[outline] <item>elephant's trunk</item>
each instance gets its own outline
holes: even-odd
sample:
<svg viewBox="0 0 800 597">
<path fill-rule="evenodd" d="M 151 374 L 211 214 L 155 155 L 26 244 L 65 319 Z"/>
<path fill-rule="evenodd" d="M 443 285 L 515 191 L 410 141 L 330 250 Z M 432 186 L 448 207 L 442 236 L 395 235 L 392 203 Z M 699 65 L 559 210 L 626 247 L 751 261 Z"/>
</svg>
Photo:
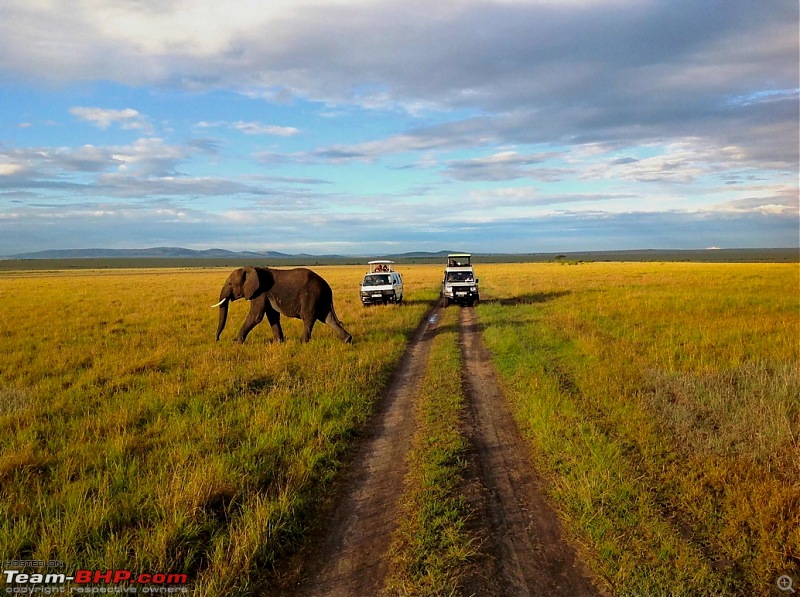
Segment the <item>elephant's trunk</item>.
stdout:
<svg viewBox="0 0 800 597">
<path fill-rule="evenodd" d="M 231 294 L 227 284 L 222 290 L 220 294 L 220 301 L 212 307 L 219 307 L 219 316 L 218 325 L 216 333 L 216 340 L 218 341 L 221 334 L 225 327 L 228 313 L 228 305 L 231 300 Z"/>
<path fill-rule="evenodd" d="M 221 334 L 225 327 L 227 318 L 228 310 L 228 299 L 223 299 L 219 305 L 219 316 L 218 325 L 216 333 L 216 340 L 218 341 Z"/>
</svg>

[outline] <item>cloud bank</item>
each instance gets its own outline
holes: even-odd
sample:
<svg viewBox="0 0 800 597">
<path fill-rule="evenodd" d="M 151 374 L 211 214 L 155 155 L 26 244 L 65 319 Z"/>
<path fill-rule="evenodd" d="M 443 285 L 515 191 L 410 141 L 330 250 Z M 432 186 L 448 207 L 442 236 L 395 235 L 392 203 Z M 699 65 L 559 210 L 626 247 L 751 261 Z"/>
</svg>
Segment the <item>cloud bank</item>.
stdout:
<svg viewBox="0 0 800 597">
<path fill-rule="evenodd" d="M 798 2 L 628 0 L 564 2 L 533 0 L 386 3 L 373 0 L 298 1 L 205 3 L 194 0 L 144 0 L 130 3 L 90 0 L 61 3 L 6 0 L 0 20 L 0 69 L 7 89 L 24 94 L 33 86 L 64 100 L 60 123 L 87 127 L 73 137 L 36 137 L 53 115 L 21 112 L 14 131 L 0 137 L 0 228 L 25 221 L 32 227 L 64 208 L 60 223 L 72 222 L 70 207 L 96 201 L 115 224 L 125 218 L 143 235 L 123 240 L 129 244 L 148 245 L 144 229 L 160 229 L 161 215 L 149 202 L 166 201 L 176 213 L 194 213 L 192 219 L 171 218 L 171 243 L 213 242 L 240 243 L 217 230 L 213 221 L 232 213 L 249 213 L 255 221 L 278 209 L 286 247 L 319 239 L 380 247 L 382 243 L 427 244 L 430 232 L 477 230 L 477 239 L 504 239 L 509 247 L 548 239 L 578 248 L 623 248 L 648 246 L 797 244 L 798 105 Z M 394 215 L 429 210 L 426 220 L 402 219 L 377 235 L 351 227 L 370 226 L 376 199 Z M 73 89 L 113 84 L 114 98 Z M 1 254 L 30 239 L 13 231 Z M 452 209 L 461 215 L 449 221 L 437 214 Z M 679 227 L 667 236 L 662 226 Z"/>
</svg>

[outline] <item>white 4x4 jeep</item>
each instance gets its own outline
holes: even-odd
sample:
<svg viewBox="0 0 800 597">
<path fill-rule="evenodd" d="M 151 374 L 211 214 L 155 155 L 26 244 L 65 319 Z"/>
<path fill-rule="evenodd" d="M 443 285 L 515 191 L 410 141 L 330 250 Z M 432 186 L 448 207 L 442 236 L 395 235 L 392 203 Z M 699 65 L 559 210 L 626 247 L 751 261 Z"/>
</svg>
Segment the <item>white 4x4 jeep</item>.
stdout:
<svg viewBox="0 0 800 597">
<path fill-rule="evenodd" d="M 386 260 L 369 261 L 369 271 L 364 277 L 361 284 L 360 293 L 361 301 L 364 306 L 379 303 L 400 303 L 403 298 L 403 282 L 400 273 L 393 269 L 394 262 Z"/>
<path fill-rule="evenodd" d="M 474 270 L 471 264 L 471 254 L 448 254 L 448 261 L 445 270 L 441 293 L 445 307 L 453 303 L 472 306 L 479 298 L 478 280 L 474 274 Z"/>
</svg>

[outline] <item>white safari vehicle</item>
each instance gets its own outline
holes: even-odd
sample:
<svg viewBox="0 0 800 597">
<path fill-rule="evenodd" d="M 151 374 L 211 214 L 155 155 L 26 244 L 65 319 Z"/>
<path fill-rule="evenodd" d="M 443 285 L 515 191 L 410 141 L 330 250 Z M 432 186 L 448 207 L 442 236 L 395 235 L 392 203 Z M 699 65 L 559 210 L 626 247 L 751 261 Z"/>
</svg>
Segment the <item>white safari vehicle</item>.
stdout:
<svg viewBox="0 0 800 597">
<path fill-rule="evenodd" d="M 472 306 L 479 298 L 478 280 L 475 276 L 473 267 L 471 263 L 471 254 L 459 253 L 449 255 L 442 282 L 441 294 L 445 306 L 455 303 Z"/>
<path fill-rule="evenodd" d="M 362 280 L 360 294 L 363 305 L 375 304 L 400 303 L 403 298 L 403 283 L 401 274 L 394 270 L 394 262 L 386 260 L 377 260 L 368 262 L 369 270 Z"/>
</svg>

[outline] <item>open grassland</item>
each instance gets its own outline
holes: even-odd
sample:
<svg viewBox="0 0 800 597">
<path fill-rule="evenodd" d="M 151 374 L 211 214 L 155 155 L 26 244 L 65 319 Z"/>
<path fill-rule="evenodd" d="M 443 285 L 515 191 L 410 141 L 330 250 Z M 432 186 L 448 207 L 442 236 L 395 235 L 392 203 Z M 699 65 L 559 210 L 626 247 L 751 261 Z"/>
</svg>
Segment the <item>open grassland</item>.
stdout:
<svg viewBox="0 0 800 597">
<path fill-rule="evenodd" d="M 351 346 L 340 343 L 328 327 L 318 322 L 310 344 L 300 344 L 301 322 L 284 319 L 285 345 L 268 344 L 272 332 L 265 323 L 256 328 L 243 346 L 230 343 L 249 307 L 244 300 L 231 305 L 228 326 L 219 343 L 213 342 L 218 310 L 210 308 L 230 270 L 175 270 L 82 272 L 38 274 L 12 273 L 0 276 L 0 488 L 0 559 L 62 560 L 70 567 L 187 573 L 198 595 L 248 594 L 284 551 L 296 547 L 314 509 L 337 471 L 348 442 L 365 422 L 420 318 L 438 294 L 439 266 L 403 267 L 407 302 L 402 306 L 362 308 L 357 290 L 364 267 L 314 267 L 333 286 L 336 312 L 355 340 Z"/>
<path fill-rule="evenodd" d="M 597 570 L 619 595 L 770 595 L 780 574 L 800 575 L 800 389 L 798 342 L 800 335 L 800 270 L 796 264 L 594 264 L 570 265 L 545 264 L 480 266 L 483 303 L 477 307 L 483 335 L 503 380 L 504 388 L 540 465 L 549 478 L 549 491 Z"/>
<path fill-rule="evenodd" d="M 248 308 L 245 301 L 233 303 L 221 342 L 213 342 L 218 311 L 209 309 L 230 269 L 75 272 L 8 272 L 0 278 L 0 559 L 62 560 L 69 567 L 188 573 L 198 595 L 259 594 L 260 583 L 282 555 L 298 547 L 317 504 L 325 499 L 349 442 L 363 426 L 419 320 L 438 295 L 441 265 L 403 266 L 407 303 L 363 309 L 357 297 L 363 266 L 315 267 L 333 286 L 337 314 L 354 337 L 354 345 L 342 345 L 328 327 L 318 323 L 310 344 L 300 344 L 301 322 L 284 319 L 285 345 L 270 344 L 269 326 L 261 323 L 242 346 L 230 343 Z M 541 263 L 477 266 L 483 301 L 477 308 L 480 325 L 519 423 L 571 533 L 594 568 L 619 595 L 767 595 L 781 573 L 800 577 L 800 305 L 798 264 Z M 420 425 L 409 467 L 406 518 L 396 544 L 395 589 L 409 593 L 447 593 L 469 547 L 462 534 L 463 503 L 455 491 L 464 441 L 456 428 L 461 396 L 455 373 L 461 365 L 453 327 L 459 308 L 447 309 L 435 340 L 417 414 Z"/>
<path fill-rule="evenodd" d="M 450 309 L 443 312 L 431 349 L 428 369 L 422 382 L 415 415 L 416 427 L 412 449 L 409 455 L 405 492 L 401 499 L 402 512 L 391 550 L 391 568 L 388 583 L 388 594 L 407 596 L 455 595 L 471 558 L 476 555 L 478 547 L 467 529 L 468 506 L 462 493 L 466 463 L 467 440 L 462 433 L 465 401 L 462 385 L 462 361 L 459 347 L 458 310 Z"/>
</svg>

